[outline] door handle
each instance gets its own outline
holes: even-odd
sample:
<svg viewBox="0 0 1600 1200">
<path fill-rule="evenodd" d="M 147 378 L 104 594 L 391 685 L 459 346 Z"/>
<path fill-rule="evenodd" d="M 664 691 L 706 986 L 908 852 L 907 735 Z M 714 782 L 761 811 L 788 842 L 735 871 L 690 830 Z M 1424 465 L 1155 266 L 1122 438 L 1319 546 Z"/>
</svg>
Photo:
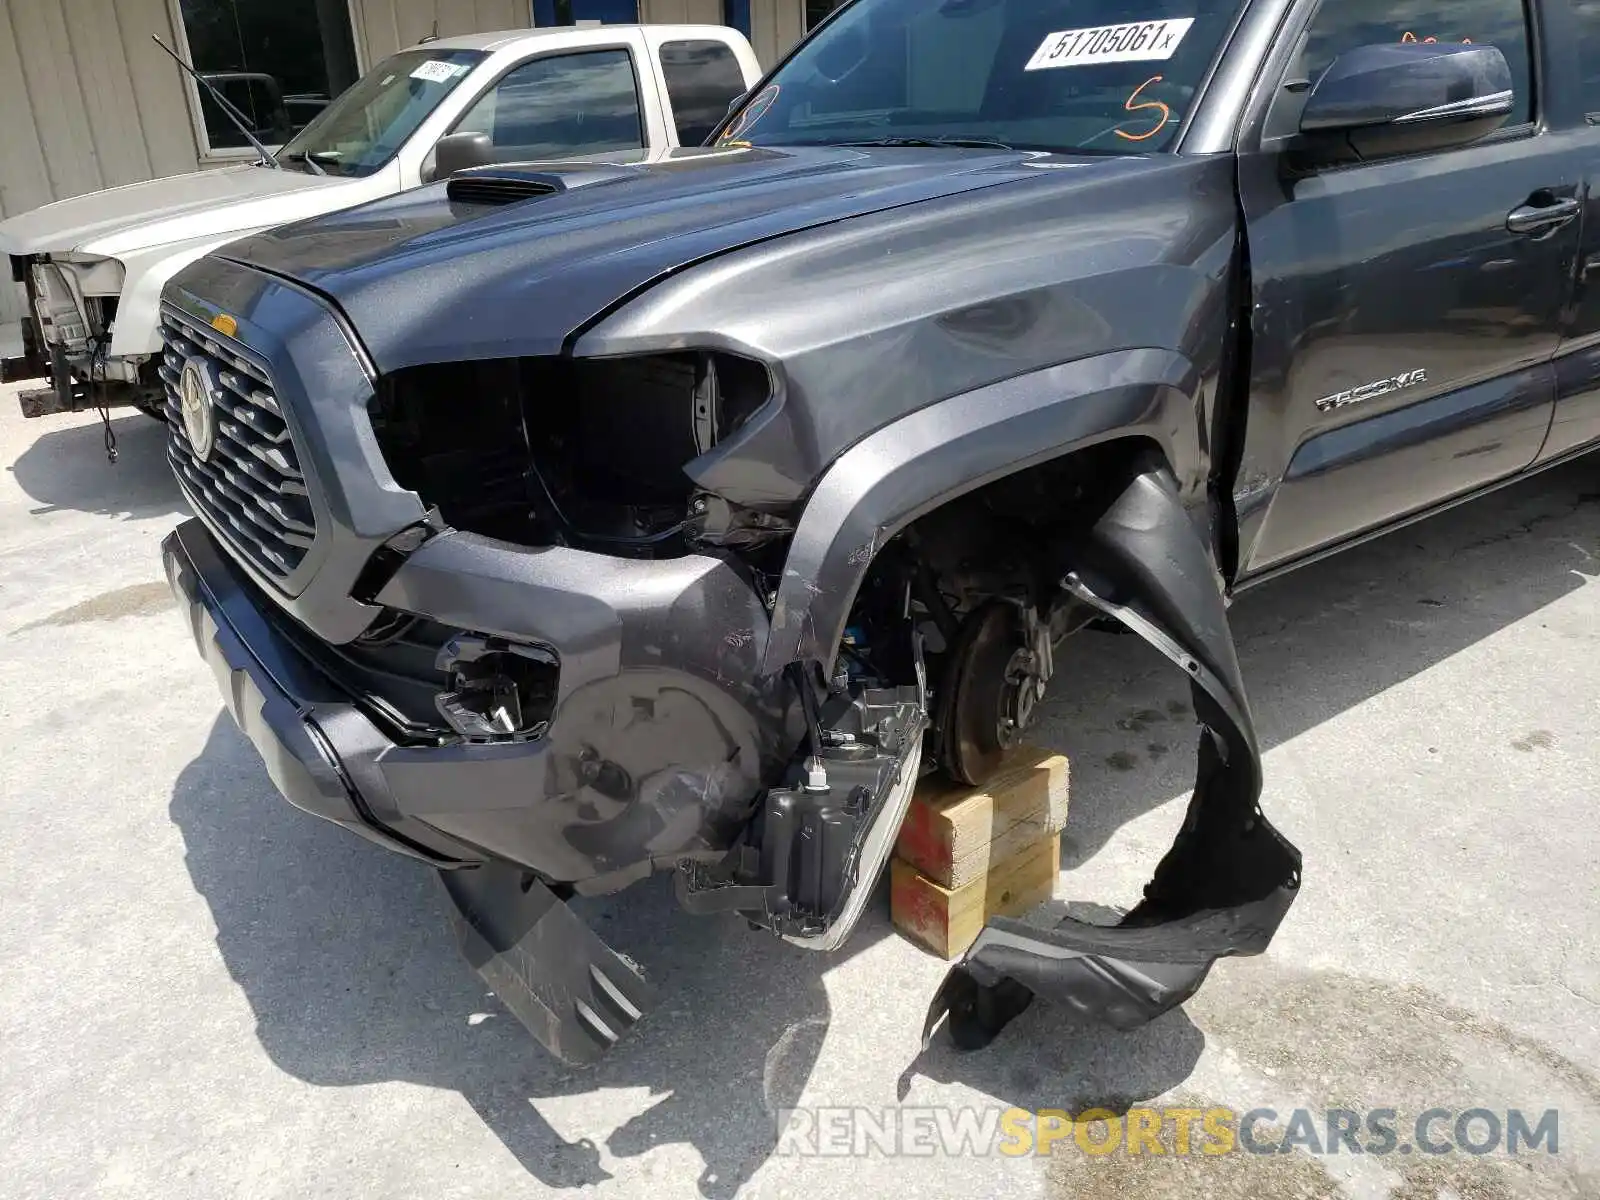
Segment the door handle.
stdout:
<svg viewBox="0 0 1600 1200">
<path fill-rule="evenodd" d="M 1552 230 L 1571 221 L 1578 216 L 1580 209 L 1579 201 L 1573 198 L 1560 198 L 1543 205 L 1528 204 L 1512 210 L 1506 220 L 1506 228 L 1513 233 L 1533 233 Z"/>
</svg>

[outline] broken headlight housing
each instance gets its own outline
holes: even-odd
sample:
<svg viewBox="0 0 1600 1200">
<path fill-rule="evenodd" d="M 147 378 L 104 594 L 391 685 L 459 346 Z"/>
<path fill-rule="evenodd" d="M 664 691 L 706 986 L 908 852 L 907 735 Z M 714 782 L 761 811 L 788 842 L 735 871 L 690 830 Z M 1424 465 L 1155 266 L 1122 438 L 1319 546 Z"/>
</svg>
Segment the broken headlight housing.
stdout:
<svg viewBox="0 0 1600 1200">
<path fill-rule="evenodd" d="M 745 424 L 772 394 L 766 366 L 722 351 L 685 351 L 609 358 L 534 357 L 419 366 L 382 377 L 368 408 L 379 445 L 396 483 L 416 493 L 451 526 L 522 545 L 563 545 L 632 557 L 669 557 L 683 553 L 694 488 L 683 468 Z"/>
</svg>

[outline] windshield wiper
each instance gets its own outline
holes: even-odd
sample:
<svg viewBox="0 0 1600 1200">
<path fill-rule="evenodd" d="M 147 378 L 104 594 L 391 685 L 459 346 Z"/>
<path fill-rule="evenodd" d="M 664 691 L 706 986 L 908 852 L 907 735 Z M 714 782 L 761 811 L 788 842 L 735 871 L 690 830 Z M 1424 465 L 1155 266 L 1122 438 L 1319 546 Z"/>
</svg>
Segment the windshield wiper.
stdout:
<svg viewBox="0 0 1600 1200">
<path fill-rule="evenodd" d="M 304 162 L 316 175 L 325 176 L 330 173 L 317 161 L 319 156 L 318 152 L 295 152 L 281 156 L 281 161 L 294 162 Z"/>
<path fill-rule="evenodd" d="M 159 46 L 191 77 L 209 93 L 220 110 L 236 127 L 260 156 L 260 165 L 269 165 L 276 169 L 283 169 L 281 164 L 251 130 L 247 118 L 211 82 L 187 63 L 156 35 L 152 34 L 152 39 Z"/>
<path fill-rule="evenodd" d="M 883 146 L 896 147 L 964 147 L 1012 150 L 1017 149 L 1010 144 L 996 139 L 969 137 L 912 137 L 890 136 L 882 138 L 835 143 L 839 145 L 869 147 Z"/>
</svg>

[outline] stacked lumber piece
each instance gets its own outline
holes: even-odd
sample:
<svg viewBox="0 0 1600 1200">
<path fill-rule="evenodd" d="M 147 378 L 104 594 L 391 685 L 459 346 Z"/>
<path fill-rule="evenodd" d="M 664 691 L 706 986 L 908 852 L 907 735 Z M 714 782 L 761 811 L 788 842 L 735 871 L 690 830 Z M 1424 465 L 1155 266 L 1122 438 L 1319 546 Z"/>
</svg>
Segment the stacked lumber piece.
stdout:
<svg viewBox="0 0 1600 1200">
<path fill-rule="evenodd" d="M 935 778 L 924 782 L 912 802 L 900 831 L 891 868 L 891 917 L 899 932 L 948 960 L 967 950 L 991 916 L 1016 916 L 1052 898 L 1059 866 L 1059 840 L 1068 809 L 1068 763 L 1064 755 L 1025 745 L 1010 752 L 997 776 L 978 789 Z"/>
</svg>

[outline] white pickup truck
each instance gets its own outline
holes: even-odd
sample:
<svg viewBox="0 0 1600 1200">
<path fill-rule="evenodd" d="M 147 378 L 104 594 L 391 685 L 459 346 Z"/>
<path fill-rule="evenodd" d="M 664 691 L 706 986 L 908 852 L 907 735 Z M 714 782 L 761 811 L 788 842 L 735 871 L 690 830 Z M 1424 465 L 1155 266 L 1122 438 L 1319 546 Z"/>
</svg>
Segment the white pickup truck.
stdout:
<svg viewBox="0 0 1600 1200">
<path fill-rule="evenodd" d="M 127 403 L 160 415 L 158 306 L 162 287 L 178 270 L 225 243 L 254 232 L 357 205 L 477 166 L 514 161 L 591 158 L 623 163 L 660 158 L 679 145 L 698 145 L 762 72 L 744 36 L 728 27 L 693 25 L 603 25 L 549 28 L 436 39 L 398 53 L 376 66 L 277 151 L 259 161 L 114 188 L 61 201 L 0 223 L 0 258 L 10 255 L 10 277 L 26 296 L 23 357 L 0 362 L 0 381 L 49 377 L 50 386 L 20 393 L 26 416 Z"/>
</svg>

